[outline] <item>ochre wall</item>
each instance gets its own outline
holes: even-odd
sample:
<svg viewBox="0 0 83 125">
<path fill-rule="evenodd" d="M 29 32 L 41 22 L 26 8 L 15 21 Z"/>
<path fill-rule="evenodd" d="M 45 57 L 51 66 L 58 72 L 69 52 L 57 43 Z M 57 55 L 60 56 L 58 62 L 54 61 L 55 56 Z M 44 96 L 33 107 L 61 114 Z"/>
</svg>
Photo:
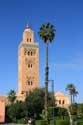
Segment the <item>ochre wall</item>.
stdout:
<svg viewBox="0 0 83 125">
<path fill-rule="evenodd" d="M 5 101 L 4 100 L 0 100 L 0 122 L 5 122 Z"/>
<path fill-rule="evenodd" d="M 21 94 L 28 93 L 34 89 L 37 88 L 39 88 L 39 47 L 38 43 L 35 43 L 34 40 L 34 35 L 33 31 L 29 28 L 26 28 L 23 33 L 23 39 L 19 46 L 18 51 L 18 95 L 22 96 L 21 95 Z"/>
<path fill-rule="evenodd" d="M 57 106 L 60 107 L 65 107 L 65 108 L 69 106 L 70 105 L 69 98 L 69 97 L 64 95 L 64 94 L 60 92 L 56 92 L 55 94 L 55 98 L 56 102 L 55 100 Z M 63 102 L 64 100 L 64 104 Z"/>
</svg>

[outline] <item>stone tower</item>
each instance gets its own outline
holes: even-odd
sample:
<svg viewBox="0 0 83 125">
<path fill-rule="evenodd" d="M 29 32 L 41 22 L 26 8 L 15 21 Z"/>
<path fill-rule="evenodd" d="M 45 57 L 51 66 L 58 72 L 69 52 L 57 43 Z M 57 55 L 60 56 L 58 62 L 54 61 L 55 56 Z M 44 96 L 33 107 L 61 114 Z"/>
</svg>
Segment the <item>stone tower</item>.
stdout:
<svg viewBox="0 0 83 125">
<path fill-rule="evenodd" d="M 23 39 L 19 46 L 18 53 L 18 94 L 24 94 L 24 93 L 32 91 L 34 89 L 39 87 L 39 48 L 38 43 L 35 43 L 34 40 L 34 34 L 30 27 L 28 26 L 27 26 L 23 33 Z"/>
</svg>

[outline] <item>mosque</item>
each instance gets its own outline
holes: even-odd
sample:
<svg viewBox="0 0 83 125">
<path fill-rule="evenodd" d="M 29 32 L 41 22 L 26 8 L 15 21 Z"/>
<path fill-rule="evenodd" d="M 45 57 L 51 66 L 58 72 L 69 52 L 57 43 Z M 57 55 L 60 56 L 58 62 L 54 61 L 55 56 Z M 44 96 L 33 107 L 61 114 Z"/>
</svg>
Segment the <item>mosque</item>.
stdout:
<svg viewBox="0 0 83 125">
<path fill-rule="evenodd" d="M 18 48 L 18 85 L 17 100 L 22 100 L 22 102 L 25 98 L 27 93 L 28 95 L 33 89 L 38 88 L 39 88 L 40 84 L 39 86 L 39 47 L 38 42 L 37 44 L 34 40 L 34 33 L 30 27 L 28 26 L 27 26 L 24 31 L 23 33 L 23 37 L 21 42 Z M 58 93 L 55 93 L 56 102 L 57 106 L 63 107 L 61 106 L 64 106 L 65 107 L 69 105 L 69 100 L 68 96 L 66 96 L 62 93 L 60 92 L 56 92 Z M 9 103 L 8 102 L 7 96 L 0 96 L 0 122 L 4 122 L 5 120 L 5 105 Z"/>
</svg>

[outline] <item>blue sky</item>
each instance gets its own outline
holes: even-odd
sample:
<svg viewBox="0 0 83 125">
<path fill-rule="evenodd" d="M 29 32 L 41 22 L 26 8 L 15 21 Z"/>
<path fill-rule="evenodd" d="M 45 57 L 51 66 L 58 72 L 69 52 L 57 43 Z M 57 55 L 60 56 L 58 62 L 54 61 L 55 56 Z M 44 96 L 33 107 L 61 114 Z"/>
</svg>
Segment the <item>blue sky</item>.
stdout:
<svg viewBox="0 0 83 125">
<path fill-rule="evenodd" d="M 56 33 L 56 37 L 51 45 L 50 43 L 49 46 L 49 66 L 50 68 L 49 79 L 54 79 L 55 85 L 55 91 L 61 91 L 67 94 L 67 92 L 65 92 L 66 85 L 69 83 L 74 83 L 77 88 L 79 93 L 78 97 L 78 101 L 83 102 L 83 94 L 82 90 L 83 84 L 83 0 L 30 0 L 0 0 L 0 94 L 8 94 L 8 93 L 10 89 L 15 89 L 17 92 L 18 84 L 18 46 L 22 40 L 22 34 L 25 28 L 27 23 L 30 25 L 33 30 L 35 34 L 35 41 L 39 42 L 40 48 L 40 80 L 41 86 L 44 86 L 45 64 L 45 45 L 39 38 L 37 33 L 41 25 L 46 22 L 50 22 L 54 25 L 55 25 L 57 31 Z"/>
</svg>

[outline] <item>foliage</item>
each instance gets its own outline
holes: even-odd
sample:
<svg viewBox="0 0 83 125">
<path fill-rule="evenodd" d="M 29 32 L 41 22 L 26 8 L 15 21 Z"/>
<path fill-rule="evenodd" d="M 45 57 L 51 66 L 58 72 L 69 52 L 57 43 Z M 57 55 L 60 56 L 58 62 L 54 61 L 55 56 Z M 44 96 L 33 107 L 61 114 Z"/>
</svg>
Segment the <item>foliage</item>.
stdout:
<svg viewBox="0 0 83 125">
<path fill-rule="evenodd" d="M 49 118 L 48 116 L 49 120 L 52 120 L 55 116 L 56 120 L 62 119 L 63 120 L 65 120 L 65 119 L 69 121 L 69 117 L 68 112 L 65 108 L 57 107 L 49 107 L 48 110 L 48 114 Z M 45 121 L 45 116 L 46 118 L 45 114 L 45 110 L 43 110 L 41 116 Z"/>
<path fill-rule="evenodd" d="M 41 115 L 43 108 L 44 110 L 44 104 L 45 94 L 45 90 L 43 89 L 36 89 L 31 92 L 30 93 L 26 98 L 25 102 L 26 104 L 27 109 L 29 113 L 28 112 L 28 117 L 31 117 L 32 116 L 38 119 L 39 117 L 40 119 L 40 113 Z M 52 97 L 50 96 L 50 92 L 48 95 L 49 95 L 49 105 L 52 105 Z M 50 104 L 50 102 L 51 102 L 51 103 Z"/>
<path fill-rule="evenodd" d="M 8 100 L 11 104 L 12 103 L 15 101 L 16 97 L 16 92 L 14 90 L 10 90 L 10 92 L 8 94 Z"/>
<path fill-rule="evenodd" d="M 49 125 L 70 125 L 70 122 L 67 120 L 58 119 L 57 121 L 56 117 L 54 120 L 51 120 Z M 43 120 L 36 120 L 35 123 L 35 125 L 45 125 L 45 121 Z M 81 121 L 74 122 L 73 125 L 83 125 L 83 120 L 79 120 Z"/>
<path fill-rule="evenodd" d="M 46 118 L 45 109 L 43 109 L 41 114 L 40 115 L 43 120 L 47 119 Z"/>
<path fill-rule="evenodd" d="M 66 90 L 70 92 L 69 93 L 71 98 L 71 104 L 74 103 L 75 103 L 75 96 L 77 96 L 78 92 L 76 89 L 76 86 L 75 88 L 74 84 L 71 83 L 67 85 Z"/>
<path fill-rule="evenodd" d="M 70 107 L 69 106 L 71 114 L 74 119 L 83 119 L 83 103 L 81 104 L 80 104 L 74 103 L 76 104 L 72 104 Z"/>
<path fill-rule="evenodd" d="M 41 39 L 46 43 L 48 41 L 52 42 L 53 38 L 54 40 L 56 30 L 55 27 L 48 22 L 48 23 L 43 24 L 40 28 L 40 31 L 38 33 Z"/>
<path fill-rule="evenodd" d="M 56 125 L 69 125 L 69 121 L 67 120 L 56 120 Z"/>
<path fill-rule="evenodd" d="M 14 104 L 7 106 L 6 109 L 6 122 L 16 122 L 16 108 Z"/>
<path fill-rule="evenodd" d="M 73 115 L 77 115 L 78 104 L 76 103 L 74 104 L 72 104 L 69 108 L 72 116 Z"/>
<path fill-rule="evenodd" d="M 35 123 L 35 125 L 45 125 L 45 121 L 43 120 L 36 120 Z"/>
<path fill-rule="evenodd" d="M 20 123 L 20 122 L 24 123 L 22 122 L 27 122 L 28 118 L 31 117 L 35 117 L 35 119 L 41 119 L 40 114 L 42 114 L 42 110 L 44 111 L 43 114 L 43 116 L 45 116 L 44 103 L 45 90 L 43 89 L 36 89 L 32 91 L 26 98 L 25 102 L 17 101 L 14 103 L 9 104 L 11 105 L 6 106 L 6 122 L 15 122 Z M 60 120 L 64 120 L 63 121 L 59 121 L 61 122 L 56 124 L 58 125 L 59 124 L 65 120 L 68 121 L 69 121 L 69 119 L 68 114 L 66 109 L 58 107 L 51 107 L 53 106 L 51 102 L 50 104 L 50 102 L 54 101 L 52 100 L 52 96 L 50 92 L 49 95 L 48 93 L 50 100 L 49 98 L 49 108 L 48 108 L 50 120 L 52 120 L 53 112 L 54 114 L 55 119 L 56 117 L 56 121 Z M 72 116 L 73 120 L 79 122 L 79 121 L 82 122 L 83 116 L 83 103 L 81 104 L 72 104 L 70 108 L 70 109 Z M 81 124 L 83 123 L 79 123 L 77 124 Z M 64 125 L 66 124 L 65 122 Z M 64 115 L 64 119 L 63 117 Z M 44 117 L 43 119 L 45 119 Z"/>
<path fill-rule="evenodd" d="M 20 119 L 25 117 L 26 119 L 27 115 L 26 105 L 22 102 L 17 101 L 17 102 L 10 105 L 6 107 L 6 121 L 11 122 L 16 122 L 16 119 Z"/>
<path fill-rule="evenodd" d="M 16 121 L 16 123 L 21 124 L 27 124 L 27 119 L 23 118 L 19 119 Z"/>
<path fill-rule="evenodd" d="M 56 116 L 60 118 L 58 119 L 65 119 L 66 116 L 66 119 L 69 119 L 68 111 L 64 108 L 58 107 L 56 107 L 54 111 L 55 116 L 56 118 Z"/>
<path fill-rule="evenodd" d="M 54 119 L 52 120 L 50 120 L 50 125 L 56 125 L 56 120 Z"/>
<path fill-rule="evenodd" d="M 40 116 L 39 115 L 41 112 L 43 108 L 44 110 L 44 90 L 42 89 L 35 89 L 34 91 L 30 92 L 30 93 L 26 98 L 25 102 L 28 112 L 28 117 L 30 117 L 35 116 L 36 118 Z"/>
<path fill-rule="evenodd" d="M 59 120 L 61 119 L 56 120 L 56 117 L 53 121 L 53 119 L 51 120 L 49 125 L 69 125 L 69 121 L 67 120 Z M 44 120 L 36 120 L 35 125 L 46 125 Z"/>
<path fill-rule="evenodd" d="M 23 118 L 27 119 L 33 117 L 35 117 L 35 119 L 39 119 L 40 117 L 40 113 L 41 115 L 43 108 L 44 110 L 44 105 L 45 93 L 45 89 L 36 89 L 34 90 L 28 94 L 24 102 L 18 101 L 14 102 L 16 103 L 11 103 L 10 105 L 6 106 L 6 121 L 11 122 L 21 121 L 19 120 L 21 119 L 25 119 Z M 52 100 L 53 102 L 52 98 L 51 93 L 47 94 L 50 96 L 48 96 L 49 100 L 49 106 L 53 105 L 52 104 Z"/>
<path fill-rule="evenodd" d="M 78 112 L 77 112 L 79 117 L 82 117 L 83 119 L 83 103 L 79 104 L 78 105 Z"/>
<path fill-rule="evenodd" d="M 67 123 L 69 125 L 69 124 L 68 120 L 64 120 L 59 118 L 57 119 L 56 117 L 50 121 L 50 125 L 65 125 Z"/>
<path fill-rule="evenodd" d="M 79 121 L 78 122 L 77 120 L 76 125 L 83 125 L 83 120 Z"/>
<path fill-rule="evenodd" d="M 78 123 L 75 124 L 79 125 L 77 124 L 82 124 L 77 122 L 81 121 L 79 122 L 82 122 L 83 116 L 83 104 L 72 104 L 70 107 L 70 109 L 73 121 Z"/>
</svg>

